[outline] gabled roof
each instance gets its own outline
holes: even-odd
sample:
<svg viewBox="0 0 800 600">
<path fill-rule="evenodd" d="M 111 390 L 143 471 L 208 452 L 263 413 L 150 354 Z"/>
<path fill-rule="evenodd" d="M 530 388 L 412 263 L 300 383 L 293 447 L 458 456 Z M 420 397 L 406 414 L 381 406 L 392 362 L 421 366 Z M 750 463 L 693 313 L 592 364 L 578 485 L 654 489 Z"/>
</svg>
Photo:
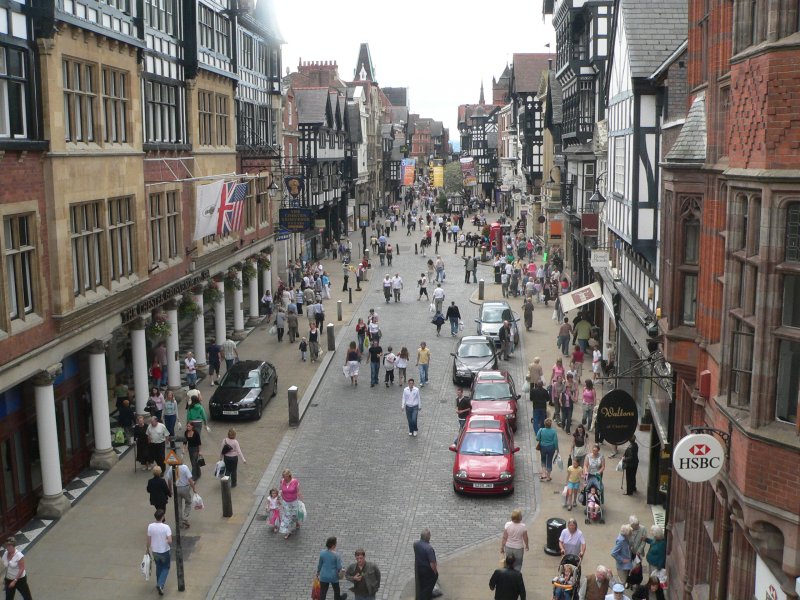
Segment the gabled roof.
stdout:
<svg viewBox="0 0 800 600">
<path fill-rule="evenodd" d="M 405 87 L 384 87 L 382 89 L 385 95 L 393 106 L 398 107 L 408 107 L 408 89 Z"/>
<path fill-rule="evenodd" d="M 530 92 L 534 93 L 538 90 L 541 72 L 548 70 L 548 60 L 554 60 L 556 55 L 547 53 L 514 53 L 512 59 L 512 69 L 511 74 L 513 78 L 513 91 L 520 93 Z"/>
<path fill-rule="evenodd" d="M 353 80 L 360 81 L 375 81 L 374 74 L 374 68 L 372 62 L 368 44 L 366 43 L 361 43 Z"/>
<path fill-rule="evenodd" d="M 327 113 L 329 109 L 329 88 L 295 88 L 295 96 L 299 123 L 313 124 L 318 123 L 323 124 L 327 122 Z"/>
<path fill-rule="evenodd" d="M 705 162 L 707 147 L 707 134 L 705 92 L 701 91 L 694 99 L 677 139 L 667 155 L 666 160 L 672 162 Z"/>
<path fill-rule="evenodd" d="M 618 0 L 618 8 L 615 12 L 615 21 L 621 18 L 626 34 L 631 75 L 633 78 L 648 77 L 664 62 L 687 37 L 688 29 L 688 2 L 684 0 L 659 0 L 655 2 L 648 0 Z M 613 35 L 617 35 L 617 23 L 615 23 Z"/>
</svg>

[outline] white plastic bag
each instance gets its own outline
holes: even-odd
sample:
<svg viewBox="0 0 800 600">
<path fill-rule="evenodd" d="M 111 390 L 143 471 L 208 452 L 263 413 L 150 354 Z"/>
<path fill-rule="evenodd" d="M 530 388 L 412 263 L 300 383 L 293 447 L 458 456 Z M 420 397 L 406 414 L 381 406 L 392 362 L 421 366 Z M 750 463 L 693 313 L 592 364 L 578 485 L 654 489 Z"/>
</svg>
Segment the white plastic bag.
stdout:
<svg viewBox="0 0 800 600">
<path fill-rule="evenodd" d="M 225 474 L 226 469 L 225 468 L 225 464 L 223 460 L 219 460 L 215 465 L 214 472 L 214 476 L 220 480 Z"/>
<path fill-rule="evenodd" d="M 342 369 L 344 374 L 345 378 L 349 379 L 350 378 L 349 367 L 348 365 L 343 365 Z"/>
<path fill-rule="evenodd" d="M 430 302 L 429 309 L 430 314 L 435 314 L 435 304 Z"/>
<path fill-rule="evenodd" d="M 149 553 L 145 553 L 143 556 L 140 567 L 141 573 L 144 575 L 145 581 L 149 581 L 151 572 L 152 565 L 152 561 L 151 557 Z"/>
<path fill-rule="evenodd" d="M 556 463 L 559 469 L 559 470 L 564 470 L 564 465 L 563 460 L 560 454 L 558 454 L 556 458 Z"/>
<path fill-rule="evenodd" d="M 195 492 L 192 496 L 192 507 L 196 510 L 202 510 L 204 507 L 203 501 L 200 495 Z"/>
<path fill-rule="evenodd" d="M 616 467 L 616 471 L 619 472 L 623 471 L 624 468 L 622 459 L 617 463 Z"/>
<path fill-rule="evenodd" d="M 308 519 L 308 513 L 306 507 L 303 501 L 298 501 L 297 515 L 297 519 L 300 523 Z"/>
<path fill-rule="evenodd" d="M 269 329 L 268 331 L 269 335 L 276 335 L 277 333 L 277 327 L 274 325 L 272 325 Z"/>
<path fill-rule="evenodd" d="M 529 393 L 530 391 L 530 383 L 526 381 L 522 388 L 522 393 Z"/>
</svg>

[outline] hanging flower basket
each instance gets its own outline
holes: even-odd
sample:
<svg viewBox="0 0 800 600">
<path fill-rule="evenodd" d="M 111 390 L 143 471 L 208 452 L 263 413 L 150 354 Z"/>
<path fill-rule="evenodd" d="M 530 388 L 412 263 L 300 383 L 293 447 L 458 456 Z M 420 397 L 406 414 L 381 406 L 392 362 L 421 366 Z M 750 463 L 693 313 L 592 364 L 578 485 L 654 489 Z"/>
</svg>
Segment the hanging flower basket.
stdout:
<svg viewBox="0 0 800 600">
<path fill-rule="evenodd" d="M 218 282 L 212 279 L 210 279 L 207 283 L 206 287 L 203 293 L 204 302 L 208 304 L 214 304 L 222 300 L 224 294 Z"/>
<path fill-rule="evenodd" d="M 244 283 L 248 283 L 251 279 L 257 277 L 258 273 L 257 269 L 255 265 L 252 261 L 246 261 L 243 266 L 241 272 Z"/>
<path fill-rule="evenodd" d="M 271 261 L 269 257 L 269 254 L 265 252 L 261 252 L 254 257 L 257 263 L 258 269 L 262 271 L 270 269 L 271 265 Z"/>
<path fill-rule="evenodd" d="M 180 316 L 185 318 L 189 318 L 193 320 L 198 317 L 201 313 L 200 306 L 191 299 L 187 297 L 188 298 L 184 298 L 178 308 L 178 312 Z"/>
<path fill-rule="evenodd" d="M 152 339 L 166 339 L 171 333 L 171 326 L 165 313 L 156 313 L 151 321 L 146 328 L 146 334 Z"/>
<path fill-rule="evenodd" d="M 238 278 L 237 274 L 237 270 L 234 268 L 229 269 L 224 278 L 224 284 L 226 289 L 231 290 L 242 290 L 242 281 Z"/>
</svg>

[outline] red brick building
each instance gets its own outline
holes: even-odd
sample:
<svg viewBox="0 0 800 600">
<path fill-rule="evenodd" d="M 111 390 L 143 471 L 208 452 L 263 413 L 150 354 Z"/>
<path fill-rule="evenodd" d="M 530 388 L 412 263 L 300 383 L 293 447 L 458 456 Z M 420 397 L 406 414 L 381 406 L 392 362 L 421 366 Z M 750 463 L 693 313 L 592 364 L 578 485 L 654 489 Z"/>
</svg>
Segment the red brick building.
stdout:
<svg viewBox="0 0 800 600">
<path fill-rule="evenodd" d="M 665 335 L 665 355 L 677 374 L 673 437 L 679 440 L 690 426 L 713 427 L 730 434 L 730 457 L 723 471 L 708 483 L 689 483 L 673 475 L 670 484 L 668 572 L 671 598 L 717 598 L 721 599 L 796 598 L 800 573 L 800 482 L 797 398 L 800 388 L 800 114 L 799 24 L 797 4 L 765 0 L 689 0 L 688 109 L 685 124 L 663 163 L 662 239 L 664 243 L 661 287 L 664 292 L 660 325 Z"/>
</svg>

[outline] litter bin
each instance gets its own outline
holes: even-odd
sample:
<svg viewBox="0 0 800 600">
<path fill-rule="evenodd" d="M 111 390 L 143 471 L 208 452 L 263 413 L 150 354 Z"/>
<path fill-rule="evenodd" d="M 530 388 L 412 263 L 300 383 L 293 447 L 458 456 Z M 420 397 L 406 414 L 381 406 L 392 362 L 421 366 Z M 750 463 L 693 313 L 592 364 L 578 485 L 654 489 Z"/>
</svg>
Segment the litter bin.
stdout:
<svg viewBox="0 0 800 600">
<path fill-rule="evenodd" d="M 554 556 L 560 555 L 559 539 L 561 532 L 565 529 L 567 524 L 565 520 L 560 518 L 549 518 L 546 522 L 546 545 L 544 548 L 544 552 L 549 555 Z"/>
</svg>

